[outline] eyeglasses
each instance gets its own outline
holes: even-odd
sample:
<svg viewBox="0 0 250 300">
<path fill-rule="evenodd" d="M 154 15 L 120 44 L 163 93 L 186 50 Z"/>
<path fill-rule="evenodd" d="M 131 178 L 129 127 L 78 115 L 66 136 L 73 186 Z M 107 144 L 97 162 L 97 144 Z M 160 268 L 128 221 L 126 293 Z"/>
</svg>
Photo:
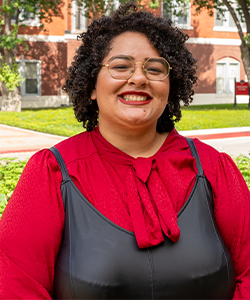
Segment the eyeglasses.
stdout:
<svg viewBox="0 0 250 300">
<path fill-rule="evenodd" d="M 133 59 L 129 56 L 118 55 L 120 56 L 115 56 L 110 59 L 106 65 L 102 65 L 102 67 L 108 67 L 108 71 L 111 76 L 115 79 L 120 80 L 128 80 L 135 73 L 135 67 L 138 63 L 143 65 L 143 72 L 147 79 L 151 81 L 160 81 L 165 79 L 169 75 L 171 68 L 167 60 L 161 57 L 151 57 L 147 59 L 145 63 L 139 62 L 135 63 Z"/>
</svg>

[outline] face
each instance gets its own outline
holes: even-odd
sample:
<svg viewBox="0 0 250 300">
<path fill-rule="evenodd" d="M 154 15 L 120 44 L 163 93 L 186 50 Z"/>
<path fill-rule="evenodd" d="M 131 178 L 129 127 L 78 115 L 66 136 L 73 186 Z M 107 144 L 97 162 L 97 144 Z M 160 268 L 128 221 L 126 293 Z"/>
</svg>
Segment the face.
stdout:
<svg viewBox="0 0 250 300">
<path fill-rule="evenodd" d="M 142 64 L 138 63 L 135 67 L 135 71 L 130 79 L 124 80 L 119 80 L 112 78 L 108 71 L 108 67 L 103 67 L 100 71 L 98 75 L 96 86 L 91 95 L 91 100 L 96 100 L 99 108 L 99 127 L 113 128 L 109 126 L 121 126 L 129 128 L 133 128 L 145 126 L 156 126 L 157 121 L 163 112 L 168 102 L 169 88 L 169 76 L 161 81 L 151 81 L 146 78 L 143 72 Z M 102 62 L 103 65 L 107 64 L 112 57 L 119 55 L 124 55 L 132 57 L 135 63 L 139 62 L 144 63 L 149 57 L 160 57 L 159 53 L 150 43 L 145 35 L 141 33 L 131 32 L 126 32 L 114 38 L 111 46 L 111 50 Z"/>
</svg>

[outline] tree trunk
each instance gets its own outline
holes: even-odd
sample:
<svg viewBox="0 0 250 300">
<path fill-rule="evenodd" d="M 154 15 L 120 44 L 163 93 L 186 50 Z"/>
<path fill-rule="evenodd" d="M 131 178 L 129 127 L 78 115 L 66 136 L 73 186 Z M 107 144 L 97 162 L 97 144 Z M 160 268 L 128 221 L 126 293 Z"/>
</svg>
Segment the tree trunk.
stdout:
<svg viewBox="0 0 250 300">
<path fill-rule="evenodd" d="M 244 65 L 245 73 L 246 73 L 249 87 L 249 92 L 250 90 L 250 49 L 247 45 L 242 43 L 240 47 L 241 47 L 241 51 L 243 64 Z M 250 107 L 250 94 L 249 96 L 249 109 Z"/>
<path fill-rule="evenodd" d="M 21 112 L 21 97 L 17 88 L 17 87 L 13 90 L 15 91 L 9 91 L 7 87 L 6 87 L 4 83 L 1 83 L 2 101 L 2 106 L 1 111 L 12 111 Z"/>
<path fill-rule="evenodd" d="M 17 88 L 16 86 L 14 90 L 15 91 L 10 91 L 6 86 L 4 82 L 0 82 L 0 88 L 2 95 L 2 106 L 1 111 L 15 111 L 20 112 L 21 110 L 21 97 Z M 10 69 L 12 66 L 16 51 L 16 47 L 13 49 L 8 49 L 8 47 L 4 46 L 0 54 L 0 65 L 2 65 L 3 61 L 4 57 L 4 61 L 10 66 Z M 11 15 L 10 11 L 4 14 L 4 33 L 7 37 L 11 35 Z M 11 0 L 7 0 L 9 6 L 11 6 Z"/>
</svg>

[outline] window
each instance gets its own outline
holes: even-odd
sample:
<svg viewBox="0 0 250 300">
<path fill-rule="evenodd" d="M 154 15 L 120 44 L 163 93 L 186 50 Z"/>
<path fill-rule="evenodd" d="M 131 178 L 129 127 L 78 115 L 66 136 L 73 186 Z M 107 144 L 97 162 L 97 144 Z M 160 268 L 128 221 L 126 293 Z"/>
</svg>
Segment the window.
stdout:
<svg viewBox="0 0 250 300">
<path fill-rule="evenodd" d="M 229 11 L 225 8 L 224 14 L 223 16 L 219 15 L 217 10 L 215 10 L 214 19 L 215 25 L 214 30 L 217 31 L 238 31 L 235 23 L 232 16 Z M 246 31 L 246 23 L 241 23 L 241 25 L 244 31 Z M 240 20 L 240 17 L 237 11 L 236 14 L 239 20 Z"/>
<path fill-rule="evenodd" d="M 86 29 L 88 25 L 88 18 L 84 16 L 84 8 L 83 6 L 79 6 L 76 2 L 73 2 L 72 7 L 73 14 L 72 15 L 72 31 L 82 31 Z"/>
<path fill-rule="evenodd" d="M 38 80 L 37 67 L 37 63 L 35 62 L 26 62 L 25 65 L 25 90 L 26 94 L 37 94 L 38 92 Z"/>
<path fill-rule="evenodd" d="M 235 78 L 238 82 L 240 79 L 240 63 L 232 58 L 227 57 L 217 61 L 216 72 L 216 90 L 217 94 L 234 94 L 234 84 Z"/>
<path fill-rule="evenodd" d="M 25 80 L 21 86 L 20 85 L 21 96 L 37 95 L 41 95 L 41 61 L 35 60 L 25 60 L 22 58 L 21 60 L 17 61 L 19 64 L 19 68 L 21 76 L 25 79 Z"/>
<path fill-rule="evenodd" d="M 39 26 L 41 25 L 39 19 L 37 15 L 35 16 L 31 13 L 27 11 L 21 11 L 21 13 L 19 15 L 19 23 L 22 24 L 29 26 Z M 12 25 L 16 23 L 16 15 L 12 15 L 11 18 Z"/>
<path fill-rule="evenodd" d="M 164 18 L 170 18 L 178 27 L 186 29 L 192 29 L 191 24 L 191 3 L 190 3 L 186 5 L 183 3 L 178 6 L 175 6 L 175 1 L 172 1 L 173 6 L 172 9 L 173 14 L 169 13 L 166 13 L 164 9 L 164 2 L 162 1 L 162 13 Z M 177 17 L 176 14 L 179 14 Z"/>
</svg>

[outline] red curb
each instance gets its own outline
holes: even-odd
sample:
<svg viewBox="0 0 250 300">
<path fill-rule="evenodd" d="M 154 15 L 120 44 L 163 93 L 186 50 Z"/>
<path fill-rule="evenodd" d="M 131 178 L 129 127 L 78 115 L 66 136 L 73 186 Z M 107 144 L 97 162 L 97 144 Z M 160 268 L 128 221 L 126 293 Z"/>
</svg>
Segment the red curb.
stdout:
<svg viewBox="0 0 250 300">
<path fill-rule="evenodd" d="M 201 140 L 216 139 L 232 138 L 237 137 L 241 137 L 250 136 L 250 131 L 247 131 L 243 132 L 237 132 L 219 133 L 210 134 L 198 135 L 185 135 L 185 137 L 193 138 L 197 138 Z"/>
</svg>

